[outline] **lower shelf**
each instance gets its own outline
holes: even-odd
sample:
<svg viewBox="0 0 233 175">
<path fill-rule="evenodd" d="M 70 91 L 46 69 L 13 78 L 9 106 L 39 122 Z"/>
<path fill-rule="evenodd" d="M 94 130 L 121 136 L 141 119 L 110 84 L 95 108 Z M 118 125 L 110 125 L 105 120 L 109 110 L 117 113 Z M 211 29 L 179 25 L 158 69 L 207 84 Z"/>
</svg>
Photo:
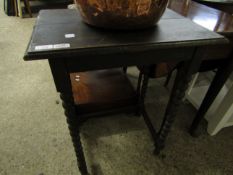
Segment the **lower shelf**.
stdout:
<svg viewBox="0 0 233 175">
<path fill-rule="evenodd" d="M 137 96 L 135 91 L 132 85 L 126 76 L 121 69 L 110 69 L 106 70 L 103 70 L 73 73 L 70 76 L 71 80 L 74 99 L 77 106 L 77 113 L 80 115 L 102 115 L 111 113 L 120 112 L 131 110 L 135 110 L 137 103 Z"/>
</svg>

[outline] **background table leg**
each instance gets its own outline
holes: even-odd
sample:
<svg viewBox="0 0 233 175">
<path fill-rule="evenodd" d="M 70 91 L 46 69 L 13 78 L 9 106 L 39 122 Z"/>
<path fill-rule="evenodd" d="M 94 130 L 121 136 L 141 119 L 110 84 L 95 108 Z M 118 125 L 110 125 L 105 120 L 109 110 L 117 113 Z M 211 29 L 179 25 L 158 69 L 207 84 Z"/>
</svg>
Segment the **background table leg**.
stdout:
<svg viewBox="0 0 233 175">
<path fill-rule="evenodd" d="M 223 86 L 229 77 L 232 72 L 233 68 L 233 59 L 230 57 L 222 67 L 218 69 L 218 70 L 208 90 L 196 115 L 196 116 L 193 121 L 189 131 L 192 136 L 199 136 L 198 127 L 201 121 L 204 117 L 206 113 L 217 96 Z"/>
</svg>

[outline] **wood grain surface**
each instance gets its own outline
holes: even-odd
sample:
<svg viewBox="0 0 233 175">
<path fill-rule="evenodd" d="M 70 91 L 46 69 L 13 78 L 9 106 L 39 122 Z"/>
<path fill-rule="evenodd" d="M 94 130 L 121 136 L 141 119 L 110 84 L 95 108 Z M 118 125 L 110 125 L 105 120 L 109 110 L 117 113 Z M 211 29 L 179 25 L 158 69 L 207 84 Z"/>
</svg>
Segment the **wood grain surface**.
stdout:
<svg viewBox="0 0 233 175">
<path fill-rule="evenodd" d="M 115 110 L 119 110 L 132 107 L 136 108 L 137 100 L 137 96 L 135 91 L 133 87 L 127 77 L 123 72 L 122 69 L 110 69 L 106 70 L 102 70 L 72 73 L 70 75 L 74 100 L 75 104 L 78 105 L 78 110 L 79 114 L 87 114 L 95 112 L 103 112 L 107 110 L 111 111 Z"/>
</svg>

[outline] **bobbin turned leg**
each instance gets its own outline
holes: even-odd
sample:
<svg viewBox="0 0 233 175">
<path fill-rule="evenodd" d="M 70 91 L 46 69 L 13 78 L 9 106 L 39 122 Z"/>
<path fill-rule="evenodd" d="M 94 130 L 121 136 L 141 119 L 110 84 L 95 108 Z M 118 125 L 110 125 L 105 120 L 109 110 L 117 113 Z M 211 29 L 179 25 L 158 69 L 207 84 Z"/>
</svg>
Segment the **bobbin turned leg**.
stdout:
<svg viewBox="0 0 233 175">
<path fill-rule="evenodd" d="M 72 94 L 62 93 L 61 92 L 60 97 L 62 101 L 62 105 L 65 111 L 65 114 L 68 126 L 72 140 L 76 155 L 79 169 L 82 175 L 87 175 L 88 173 L 85 159 L 82 147 L 81 142 L 80 136 L 79 129 L 80 124 L 75 112 L 75 107 Z"/>
<path fill-rule="evenodd" d="M 188 83 L 191 78 L 191 74 L 190 76 L 186 76 L 185 66 L 183 63 L 178 69 L 177 75 L 175 81 L 171 95 L 168 103 L 167 108 L 165 112 L 164 118 L 156 140 L 156 144 L 155 154 L 159 154 L 162 149 L 163 149 L 165 145 L 165 141 L 167 136 L 170 131 L 172 125 L 174 121 L 177 111 L 178 108 L 185 94 L 185 90 L 187 89 Z"/>
<path fill-rule="evenodd" d="M 84 155 L 81 143 L 80 135 L 79 131 L 80 127 L 80 122 L 81 122 L 80 118 L 76 114 L 75 106 L 72 89 L 70 77 L 70 74 L 66 65 L 66 59 L 59 58 L 61 59 L 49 59 L 49 62 L 50 66 L 53 76 L 57 91 L 60 92 L 60 97 L 62 101 L 62 105 L 64 109 L 67 122 L 70 133 L 75 151 L 78 165 L 80 171 L 82 175 L 87 175 L 88 173 Z"/>
<path fill-rule="evenodd" d="M 171 129 L 171 127 L 173 123 L 177 113 L 177 109 L 178 109 L 181 103 L 184 96 L 185 96 L 185 92 L 188 86 L 188 84 L 191 79 L 192 74 L 196 73 L 200 67 L 202 55 L 204 50 L 202 49 L 196 48 L 193 54 L 193 56 L 191 60 L 183 62 L 178 66 L 178 69 L 176 77 L 172 91 L 170 97 L 165 113 L 163 121 L 157 137 L 156 142 L 155 154 L 159 154 L 160 152 L 164 147 L 166 138 Z"/>
</svg>

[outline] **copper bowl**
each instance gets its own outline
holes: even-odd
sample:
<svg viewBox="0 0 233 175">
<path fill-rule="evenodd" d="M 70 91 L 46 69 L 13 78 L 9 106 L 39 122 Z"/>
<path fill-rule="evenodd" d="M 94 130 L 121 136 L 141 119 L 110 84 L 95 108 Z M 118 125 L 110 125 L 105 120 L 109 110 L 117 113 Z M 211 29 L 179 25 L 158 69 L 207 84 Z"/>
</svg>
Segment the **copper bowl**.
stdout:
<svg viewBox="0 0 233 175">
<path fill-rule="evenodd" d="M 167 6 L 168 0 L 75 0 L 84 22 L 91 25 L 104 28 L 119 29 L 138 29 L 150 27 L 155 25 L 159 20 L 163 14 Z"/>
</svg>

